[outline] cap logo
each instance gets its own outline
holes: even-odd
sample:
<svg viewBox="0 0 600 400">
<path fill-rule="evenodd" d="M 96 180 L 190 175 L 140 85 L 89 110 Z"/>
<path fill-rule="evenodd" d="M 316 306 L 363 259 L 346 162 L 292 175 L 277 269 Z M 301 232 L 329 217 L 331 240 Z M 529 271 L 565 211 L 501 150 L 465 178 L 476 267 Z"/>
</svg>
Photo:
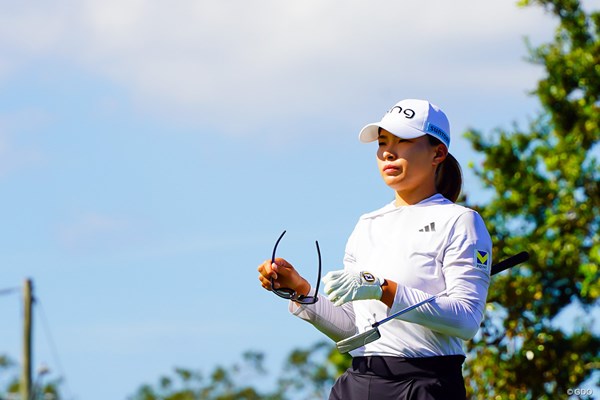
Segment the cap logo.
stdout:
<svg viewBox="0 0 600 400">
<path fill-rule="evenodd" d="M 388 113 L 392 113 L 395 112 L 399 114 L 403 114 L 407 119 L 411 119 L 414 118 L 415 114 L 416 114 L 414 110 L 408 108 L 404 109 L 402 107 L 398 106 L 394 106 L 393 108 L 388 111 Z"/>
<path fill-rule="evenodd" d="M 432 133 L 437 136 L 445 142 L 445 144 L 449 144 L 450 142 L 450 138 L 448 134 L 443 130 L 437 126 L 429 122 L 428 121 L 426 128 L 426 132 L 428 132 Z"/>
</svg>

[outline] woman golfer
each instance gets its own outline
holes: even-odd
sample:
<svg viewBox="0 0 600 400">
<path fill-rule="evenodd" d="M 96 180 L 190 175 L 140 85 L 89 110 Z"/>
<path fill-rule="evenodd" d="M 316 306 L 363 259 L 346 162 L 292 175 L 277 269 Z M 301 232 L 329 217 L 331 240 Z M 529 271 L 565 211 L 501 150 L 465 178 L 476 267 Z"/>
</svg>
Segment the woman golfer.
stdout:
<svg viewBox="0 0 600 400">
<path fill-rule="evenodd" d="M 381 338 L 351 352 L 353 357 L 352 366 L 335 382 L 329 398 L 347 400 L 384 399 L 465 399 L 466 395 L 462 373 L 464 358 L 463 341 L 471 339 L 477 331 L 482 320 L 490 277 L 491 255 L 491 239 L 480 216 L 473 210 L 454 204 L 459 195 L 462 182 L 460 168 L 455 158 L 449 154 L 450 132 L 448 119 L 442 110 L 427 101 L 411 99 L 400 101 L 384 115 L 380 122 L 367 125 L 360 131 L 359 138 L 363 143 L 378 141 L 377 162 L 382 179 L 395 193 L 395 201 L 375 211 L 361 216 L 346 245 L 343 270 L 329 272 L 323 279 L 325 296 L 318 294 L 290 263 L 281 258 L 266 261 L 259 266 L 259 280 L 266 290 L 285 288 L 293 294 L 289 310 L 296 316 L 309 322 L 333 340 L 338 341 L 369 329 L 374 322 L 443 291 L 445 295 L 380 326 Z M 320 301 L 302 301 L 313 296 Z"/>
</svg>

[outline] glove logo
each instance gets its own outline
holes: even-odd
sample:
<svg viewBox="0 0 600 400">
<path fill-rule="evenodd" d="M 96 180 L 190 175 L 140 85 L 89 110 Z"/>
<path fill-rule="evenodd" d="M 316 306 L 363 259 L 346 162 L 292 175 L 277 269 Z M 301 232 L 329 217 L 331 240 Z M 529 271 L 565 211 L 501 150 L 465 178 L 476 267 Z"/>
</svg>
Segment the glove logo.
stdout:
<svg viewBox="0 0 600 400">
<path fill-rule="evenodd" d="M 489 266 L 489 260 L 490 262 L 489 253 L 486 251 L 476 249 L 475 252 L 475 264 L 477 268 L 487 270 Z"/>
<path fill-rule="evenodd" d="M 366 282 L 371 283 L 375 282 L 376 279 L 375 276 L 370 273 L 366 271 L 362 271 L 364 272 L 361 272 L 361 276 Z"/>
</svg>

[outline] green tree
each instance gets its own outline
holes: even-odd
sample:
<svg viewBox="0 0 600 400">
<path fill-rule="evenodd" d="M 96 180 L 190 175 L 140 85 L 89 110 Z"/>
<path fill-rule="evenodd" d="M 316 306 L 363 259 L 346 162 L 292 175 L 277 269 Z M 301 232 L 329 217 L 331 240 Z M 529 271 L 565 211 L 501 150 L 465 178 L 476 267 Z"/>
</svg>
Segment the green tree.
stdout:
<svg viewBox="0 0 600 400">
<path fill-rule="evenodd" d="M 297 349 L 291 352 L 288 358 L 286 366 L 282 375 L 279 379 L 279 392 L 287 398 L 292 399 L 318 399 L 327 398 L 332 387 L 335 381 L 348 367 L 351 361 L 351 357 L 346 354 L 340 354 L 335 347 L 329 341 L 317 342 L 316 344 L 305 349 Z"/>
<path fill-rule="evenodd" d="M 263 354 L 255 352 L 248 352 L 243 355 L 243 364 L 235 364 L 229 368 L 217 366 L 206 378 L 202 372 L 181 368 L 175 368 L 173 375 L 160 377 L 158 383 L 154 387 L 150 385 L 144 385 L 139 388 L 134 395 L 128 399 L 132 400 L 232 400 L 236 399 L 245 400 L 255 400 L 259 399 L 272 400 L 282 399 L 275 393 L 261 393 L 256 389 L 246 384 L 250 381 L 255 381 L 266 373 L 263 366 Z"/>
<path fill-rule="evenodd" d="M 494 191 L 493 199 L 479 209 L 493 238 L 495 259 L 500 259 L 522 250 L 529 250 L 532 259 L 525 265 L 493 280 L 489 296 L 488 314 L 479 336 L 468 344 L 469 357 L 466 369 L 468 393 L 477 399 L 546 399 L 567 398 L 567 389 L 579 387 L 599 366 L 598 357 L 600 340 L 589 319 L 577 321 L 570 329 L 560 330 L 555 323 L 556 315 L 574 303 L 588 312 L 598 305 L 600 250 L 598 230 L 600 226 L 600 170 L 595 156 L 600 130 L 600 16 L 598 12 L 586 13 L 577 0 L 525 0 L 522 5 L 538 4 L 558 18 L 559 22 L 553 42 L 530 49 L 531 61 L 545 68 L 545 76 L 540 80 L 534 93 L 539 99 L 543 110 L 526 130 L 498 131 L 488 137 L 476 131 L 466 133 L 474 148 L 485 156 L 483 165 L 474 169 L 485 185 Z"/>
<path fill-rule="evenodd" d="M 205 377 L 202 372 L 176 368 L 171 376 L 161 376 L 155 386 L 142 385 L 129 400 L 256 400 L 315 399 L 326 398 L 334 381 L 347 367 L 350 357 L 339 353 L 328 343 L 320 342 L 306 348 L 295 349 L 291 352 L 278 376 L 271 379 L 273 388 L 269 390 L 260 390 L 248 385 L 249 382 L 266 381 L 270 377 L 264 366 L 264 354 L 255 352 L 248 352 L 243 355 L 243 361 L 228 368 L 218 366 Z"/>
<path fill-rule="evenodd" d="M 0 400 L 20 398 L 20 381 L 17 369 L 17 364 L 7 356 L 3 355 L 0 355 Z M 61 379 L 54 379 L 47 382 L 33 382 L 34 386 L 32 392 L 32 400 L 44 399 L 45 400 L 59 400 L 63 399 L 59 390 L 61 383 Z"/>
</svg>

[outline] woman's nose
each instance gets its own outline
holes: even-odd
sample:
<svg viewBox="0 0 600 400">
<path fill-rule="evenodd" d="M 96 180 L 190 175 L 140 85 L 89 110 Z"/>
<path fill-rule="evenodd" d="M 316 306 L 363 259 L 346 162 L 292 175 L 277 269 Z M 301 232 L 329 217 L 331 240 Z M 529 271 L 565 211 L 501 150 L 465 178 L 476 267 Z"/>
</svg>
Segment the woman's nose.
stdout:
<svg viewBox="0 0 600 400">
<path fill-rule="evenodd" d="M 384 160 L 389 161 L 391 161 L 395 159 L 395 155 L 391 152 L 387 150 L 385 152 L 384 150 L 383 156 Z"/>
</svg>

